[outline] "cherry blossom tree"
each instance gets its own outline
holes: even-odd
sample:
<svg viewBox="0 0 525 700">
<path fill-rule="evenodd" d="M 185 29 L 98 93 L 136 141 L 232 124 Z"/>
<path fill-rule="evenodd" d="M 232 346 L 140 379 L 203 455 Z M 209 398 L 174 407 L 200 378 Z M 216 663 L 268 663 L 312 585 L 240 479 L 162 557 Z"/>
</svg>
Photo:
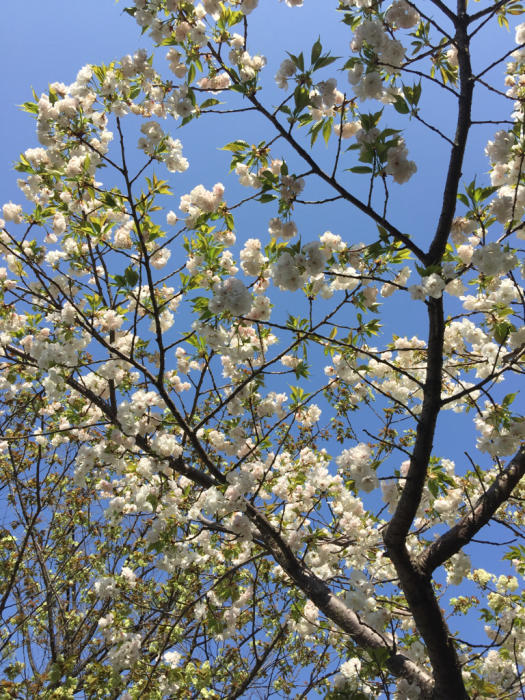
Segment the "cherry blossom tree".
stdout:
<svg viewBox="0 0 525 700">
<path fill-rule="evenodd" d="M 524 698 L 525 616 L 518 580 L 525 572 L 523 489 L 525 422 L 518 409 L 525 350 L 522 242 L 525 238 L 525 24 L 518 24 L 523 8 L 513 0 L 473 3 L 348 0 L 318 3 L 319 23 L 301 52 L 285 52 L 258 28 L 258 0 L 138 0 L 126 11 L 157 44 L 152 57 L 141 49 L 108 65 L 86 65 L 70 85 L 55 83 L 23 108 L 35 117 L 39 146 L 28 148 L 18 159 L 19 187 L 29 204 L 3 205 L 0 280 L 0 474 L 5 509 L 0 532 L 1 698 L 422 698 Z M 185 133 L 214 142 L 226 182 L 192 180 L 190 164 L 208 157 L 205 151 L 186 149 Z M 291 25 L 304 9 L 302 0 L 263 1 Z M 485 169 L 464 180 L 483 134 Z M 495 36 L 504 48 L 494 58 L 486 46 Z M 443 179 L 424 180 L 433 163 Z M 234 124 L 235 138 L 224 140 L 225 124 Z"/>
</svg>

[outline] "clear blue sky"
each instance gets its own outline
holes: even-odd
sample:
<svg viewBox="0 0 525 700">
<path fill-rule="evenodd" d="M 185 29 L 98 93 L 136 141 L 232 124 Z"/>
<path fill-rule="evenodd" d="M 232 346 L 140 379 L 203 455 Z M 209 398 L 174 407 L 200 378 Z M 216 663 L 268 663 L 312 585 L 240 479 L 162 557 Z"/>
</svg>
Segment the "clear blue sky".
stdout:
<svg viewBox="0 0 525 700">
<path fill-rule="evenodd" d="M 31 87 L 39 94 L 46 89 L 49 82 L 72 82 L 80 67 L 87 63 L 108 62 L 143 47 L 149 50 L 152 46 L 147 36 L 141 36 L 136 23 L 123 11 L 126 1 L 116 3 L 111 0 L 90 0 L 89 5 L 67 0 L 26 0 L 4 4 L 0 44 L 5 71 L 2 83 L 4 107 L 0 112 L 0 128 L 5 140 L 1 153 L 2 176 L 1 203 L 10 200 L 23 203 L 23 197 L 16 186 L 16 173 L 8 171 L 22 150 L 37 145 L 33 119 L 19 110 L 18 105 L 31 98 Z M 319 13 L 319 0 L 306 0 L 302 9 L 289 8 L 275 0 L 261 0 L 260 7 L 251 17 L 249 40 L 251 53 L 259 51 L 268 56 L 267 79 L 270 91 L 269 101 L 277 102 L 283 95 L 273 84 L 273 77 L 287 50 L 307 52 L 318 35 L 336 55 L 348 54 L 349 29 L 337 22 L 335 8 L 338 2 L 323 2 L 323 12 Z M 385 112 L 387 125 L 407 128 L 407 142 L 411 155 L 418 163 L 418 175 L 406 186 L 392 185 L 390 218 L 400 229 L 412 233 L 423 248 L 432 235 L 440 200 L 435 194 L 443 183 L 447 146 L 423 128 L 400 117 L 390 107 Z M 233 187 L 235 178 L 227 176 L 228 154 L 217 150 L 220 145 L 240 136 L 255 142 L 269 134 L 263 122 L 244 117 L 224 121 L 219 117 L 210 117 L 208 122 L 198 121 L 180 132 L 173 123 L 173 134 L 183 141 L 185 153 L 190 159 L 190 169 L 182 176 L 176 175 L 176 196 L 170 208 L 177 208 L 179 195 L 201 182 L 210 188 L 217 180 Z M 328 228 L 354 242 L 362 240 L 376 228 L 359 213 L 349 212 L 347 205 L 311 208 L 295 217 L 309 229 L 304 236 L 311 240 Z M 498 127 L 477 127 L 465 167 L 464 179 L 467 183 L 476 172 L 482 176 L 488 169 L 488 162 L 483 152 L 484 145 Z M 484 50 L 473 57 L 480 67 L 512 46 L 513 33 L 500 29 L 479 37 Z M 453 122 L 454 114 L 438 92 L 423 116 L 441 126 Z M 238 238 L 266 237 L 266 223 L 272 214 L 263 210 L 261 221 L 255 221 L 241 214 L 237 222 L 243 227 Z M 382 320 L 400 335 L 421 331 L 403 311 Z M 461 418 L 449 412 L 440 421 L 445 437 Z M 492 118 L 490 93 L 482 96 L 482 118 Z M 156 67 L 165 70 L 164 51 L 159 51 Z M 356 189 L 363 188 L 365 180 L 353 175 Z M 324 144 L 317 145 L 318 158 L 326 158 Z M 340 88 L 346 89 L 345 75 L 340 74 Z M 500 71 L 501 79 L 493 81 L 501 88 L 504 74 Z M 458 445 L 458 456 L 462 456 L 462 446 Z M 508 117 L 508 113 L 500 112 L 499 117 Z M 372 102 L 369 110 L 377 109 Z"/>
<path fill-rule="evenodd" d="M 0 49 L 4 70 L 2 80 L 3 108 L 0 112 L 0 132 L 3 136 L 3 146 L 0 152 L 2 172 L 1 203 L 10 200 L 23 204 L 23 198 L 16 186 L 16 173 L 8 171 L 22 150 L 37 145 L 33 119 L 19 111 L 17 105 L 31 98 L 31 87 L 39 94 L 46 89 L 49 82 L 72 83 L 79 68 L 88 63 L 109 62 L 142 47 L 151 48 L 148 38 L 140 36 L 138 27 L 128 15 L 122 13 L 125 2 L 115 3 L 110 0 L 91 0 L 87 3 L 64 0 L 23 0 L 19 2 L 5 2 L 2 8 L 2 28 L 0 32 Z M 294 52 L 309 49 L 319 33 L 340 47 L 333 52 L 347 51 L 349 32 L 340 25 L 335 34 L 328 34 L 327 26 L 336 27 L 336 18 L 323 8 L 336 8 L 336 0 L 306 0 L 304 9 L 294 10 L 278 4 L 276 0 L 261 0 L 260 16 L 262 20 L 250 36 L 252 52 L 258 50 L 269 55 L 268 78 L 272 78 L 287 49 Z M 433 195 L 444 179 L 444 149 L 440 158 L 432 149 L 437 142 L 425 130 L 401 120 L 392 110 L 390 125 L 411 126 L 407 141 L 411 154 L 418 162 L 418 175 L 408 187 L 393 185 L 391 219 L 402 230 L 415 232 L 422 247 L 431 237 L 440 200 Z M 190 170 L 176 183 L 185 182 L 181 194 L 201 182 L 209 187 L 221 180 L 227 184 L 227 155 L 215 149 L 222 143 L 213 129 L 213 145 L 203 145 L 204 132 L 196 130 L 206 125 L 199 122 L 189 129 L 173 134 L 187 144 L 184 154 L 190 158 Z M 364 228 L 372 230 L 362 217 L 352 214 L 351 218 L 338 207 L 306 212 L 311 239 L 328 229 L 356 242 L 364 238 Z M 489 165 L 482 148 L 497 127 L 478 128 L 475 144 L 466 162 L 464 178 L 467 183 L 475 172 L 486 173 Z M 512 46 L 513 34 L 502 29 L 485 37 L 484 61 Z M 440 418 L 441 436 L 449 449 L 451 432 L 463 420 L 452 413 Z M 452 116 L 440 98 L 436 98 L 427 118 L 435 123 L 445 124 Z M 223 143 L 240 136 L 250 140 L 250 136 L 238 133 L 243 120 L 232 120 L 228 126 L 217 120 L 213 126 L 224 131 Z M 413 319 L 400 314 L 386 321 L 402 335 L 416 333 L 418 328 L 408 329 Z M 242 238 L 266 236 L 266 225 L 259 226 L 240 217 L 247 224 Z M 266 131 L 260 122 L 245 129 L 262 139 Z M 462 459 L 463 446 L 459 444 L 445 455 Z M 488 109 L 491 101 L 486 93 L 482 107 Z M 263 212 L 264 224 L 272 214 Z M 323 24 L 319 25 L 319 14 L 324 14 Z M 156 65 L 162 65 L 164 59 L 161 54 Z M 341 85 L 344 90 L 347 83 L 342 75 Z M 324 156 L 322 143 L 318 154 Z M 487 558 L 486 546 L 481 553 Z"/>
</svg>

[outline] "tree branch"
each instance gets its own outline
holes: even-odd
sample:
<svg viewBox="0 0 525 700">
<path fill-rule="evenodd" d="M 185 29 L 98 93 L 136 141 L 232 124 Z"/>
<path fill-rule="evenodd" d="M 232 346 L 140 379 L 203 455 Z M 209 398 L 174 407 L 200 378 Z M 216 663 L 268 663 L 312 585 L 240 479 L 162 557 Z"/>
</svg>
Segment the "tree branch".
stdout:
<svg viewBox="0 0 525 700">
<path fill-rule="evenodd" d="M 423 574 L 429 576 L 438 567 L 459 551 L 464 545 L 468 544 L 476 533 L 489 522 L 499 507 L 510 497 L 511 493 L 525 473 L 525 444 L 523 444 L 504 471 L 498 475 L 487 491 L 481 496 L 468 514 L 463 517 L 460 521 L 431 544 L 418 558 L 418 566 Z"/>
<path fill-rule="evenodd" d="M 427 372 L 421 417 L 417 427 L 416 437 L 406 481 L 395 512 L 385 532 L 384 539 L 388 554 L 392 560 L 417 627 L 427 647 L 436 682 L 433 699 L 448 700 L 452 697 L 458 700 L 466 698 L 459 661 L 451 636 L 434 593 L 430 577 L 423 574 L 412 560 L 406 546 L 406 539 L 420 503 L 426 479 L 440 403 L 443 358 L 444 320 L 442 299 L 431 299 L 428 303 L 429 325 Z"/>
<path fill-rule="evenodd" d="M 342 600 L 333 594 L 329 586 L 322 580 L 309 571 L 305 564 L 297 558 L 292 549 L 266 517 L 249 501 L 244 500 L 244 509 L 247 516 L 256 528 L 269 553 L 281 567 L 291 580 L 325 615 L 364 649 L 385 649 L 390 653 L 386 665 L 394 675 L 404 677 L 417 684 L 421 689 L 423 700 L 432 698 L 432 678 L 407 657 L 397 653 L 393 640 L 386 638 L 361 621 L 355 612 L 348 608 Z M 216 478 L 186 463 L 182 457 L 169 459 L 170 466 L 178 473 L 188 478 L 205 489 L 222 484 L 226 479 L 205 454 L 204 449 L 201 445 L 198 454 L 206 456 L 205 463 Z M 110 404 L 72 377 L 68 377 L 64 380 L 67 385 L 97 406 L 115 427 L 120 428 L 119 421 Z M 134 439 L 139 448 L 149 454 L 155 455 L 145 436 L 135 435 Z M 9 345 L 8 350 L 22 361 L 34 362 L 29 355 Z"/>
<path fill-rule="evenodd" d="M 447 5 L 440 0 L 432 0 L 432 4 L 433 4 L 439 9 L 456 25 L 458 19 L 455 13 L 451 9 L 447 7 Z"/>
<path fill-rule="evenodd" d="M 483 17 L 488 14 L 495 13 L 501 8 L 509 2 L 509 0 L 499 0 L 499 1 L 490 6 L 483 9 L 473 14 L 468 16 L 468 22 L 469 24 Z"/>
<path fill-rule="evenodd" d="M 376 212 L 372 207 L 366 204 L 353 195 L 332 176 L 325 172 L 306 150 L 296 140 L 289 131 L 279 121 L 276 116 L 268 111 L 257 98 L 254 94 L 247 94 L 246 98 L 256 107 L 259 112 L 267 118 L 278 132 L 310 167 L 313 173 L 322 179 L 340 194 L 343 198 L 384 228 L 394 239 L 403 243 L 420 261 L 425 262 L 425 254 L 408 236 L 400 231 L 381 215 Z M 233 81 L 235 77 L 221 58 L 212 44 L 207 45 L 220 65 L 222 69 L 226 71 Z"/>
<path fill-rule="evenodd" d="M 466 28 L 467 25 L 463 2 L 458 2 L 463 11 L 458 14 L 456 28 L 455 43 L 458 49 L 458 58 L 460 78 L 460 94 L 458 102 L 458 110 L 456 130 L 453 147 L 451 151 L 440 216 L 435 234 L 426 257 L 426 265 L 439 264 L 445 249 L 456 208 L 457 194 L 462 171 L 463 160 L 471 122 L 471 112 L 474 86 L 469 49 L 469 39 Z"/>
</svg>

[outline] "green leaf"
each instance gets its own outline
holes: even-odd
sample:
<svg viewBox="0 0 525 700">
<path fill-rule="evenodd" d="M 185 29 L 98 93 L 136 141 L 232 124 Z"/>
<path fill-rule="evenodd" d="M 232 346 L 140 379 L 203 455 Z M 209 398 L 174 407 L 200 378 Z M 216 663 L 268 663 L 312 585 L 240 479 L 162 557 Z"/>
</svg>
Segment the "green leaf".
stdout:
<svg viewBox="0 0 525 700">
<path fill-rule="evenodd" d="M 365 131 L 369 131 L 375 127 L 376 127 L 379 122 L 382 115 L 383 109 L 375 113 L 363 114 L 360 115 L 360 119 L 362 126 Z"/>
<path fill-rule="evenodd" d="M 294 97 L 296 108 L 296 113 L 300 112 L 308 105 L 309 101 L 309 92 L 304 86 L 298 85 L 294 92 Z"/>
<path fill-rule="evenodd" d="M 322 128 L 322 132 L 325 143 L 328 144 L 329 139 L 332 131 L 333 118 L 331 117 L 325 121 Z"/>
<path fill-rule="evenodd" d="M 519 392 L 513 392 L 515 393 L 510 393 L 505 396 L 502 402 L 502 406 L 506 408 L 512 404 L 517 396 Z"/>
<path fill-rule="evenodd" d="M 373 169 L 371 167 L 367 166 L 355 166 L 351 168 L 350 167 L 349 171 L 354 173 L 361 174 L 372 173 Z"/>
<path fill-rule="evenodd" d="M 321 129 L 323 126 L 323 121 L 319 121 L 310 129 L 311 139 L 311 144 L 312 146 L 315 142 L 319 134 Z"/>
<path fill-rule="evenodd" d="M 321 55 L 322 51 L 322 46 L 320 41 L 320 37 L 314 44 L 311 51 L 311 64 L 314 64 L 318 60 Z"/>
<path fill-rule="evenodd" d="M 214 98 L 210 98 L 206 100 L 200 105 L 200 109 L 204 109 L 215 105 L 220 104 L 220 101 Z"/>
<path fill-rule="evenodd" d="M 331 64 L 336 61 L 339 57 L 334 57 L 327 55 L 318 59 L 315 64 L 313 68 L 313 70 L 318 70 Z"/>
<path fill-rule="evenodd" d="M 413 106 L 417 106 L 421 95 L 421 82 L 412 86 L 403 86 L 403 92 L 405 97 L 409 104 Z"/>
<path fill-rule="evenodd" d="M 494 326 L 494 337 L 497 343 L 501 344 L 505 343 L 513 327 L 510 323 L 506 321 L 502 321 Z"/>
<path fill-rule="evenodd" d="M 397 96 L 396 100 L 393 104 L 393 105 L 397 112 L 402 114 L 406 114 L 410 112 L 410 109 L 407 103 L 401 96 Z"/>
<path fill-rule="evenodd" d="M 231 142 L 221 148 L 221 150 L 231 151 L 234 152 L 238 152 L 243 151 L 249 148 L 249 144 L 245 141 L 241 140 L 238 140 Z"/>
<path fill-rule="evenodd" d="M 15 166 L 15 170 L 22 172 L 26 172 L 33 173 L 34 169 L 24 155 L 20 153 L 19 162 Z"/>
<path fill-rule="evenodd" d="M 312 116 L 308 113 L 304 113 L 299 117 L 298 121 L 300 126 L 304 126 L 312 122 Z"/>
<path fill-rule="evenodd" d="M 287 52 L 290 58 L 294 64 L 299 70 L 299 71 L 304 72 L 304 57 L 302 53 L 301 53 L 297 56 L 289 52 Z"/>
<path fill-rule="evenodd" d="M 38 105 L 32 102 L 25 102 L 20 106 L 23 111 L 35 114 L 38 114 L 39 108 L 38 110 Z"/>
<path fill-rule="evenodd" d="M 139 279 L 139 274 L 132 266 L 128 266 L 125 270 L 125 275 L 126 286 L 133 287 L 135 286 Z"/>
<path fill-rule="evenodd" d="M 124 276 L 120 275 L 114 275 L 113 278 L 115 284 L 118 288 L 125 287 L 126 287 L 126 281 Z"/>
</svg>

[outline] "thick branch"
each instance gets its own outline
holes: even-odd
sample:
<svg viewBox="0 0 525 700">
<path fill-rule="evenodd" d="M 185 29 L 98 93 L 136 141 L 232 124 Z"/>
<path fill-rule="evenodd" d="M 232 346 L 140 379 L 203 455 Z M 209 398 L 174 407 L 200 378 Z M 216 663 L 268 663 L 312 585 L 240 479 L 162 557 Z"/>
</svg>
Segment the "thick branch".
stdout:
<svg viewBox="0 0 525 700">
<path fill-rule="evenodd" d="M 361 622 L 355 612 L 348 608 L 342 600 L 334 595 L 328 585 L 309 571 L 304 563 L 300 561 L 281 535 L 265 516 L 251 503 L 245 499 L 244 504 L 245 513 L 256 528 L 260 537 L 271 555 L 305 596 L 311 599 L 322 612 L 343 631 L 350 635 L 357 644 L 365 650 L 379 648 L 388 650 L 390 655 L 387 661 L 388 668 L 394 675 L 404 677 L 417 684 L 421 688 L 423 700 L 432 698 L 433 680 L 412 661 L 403 655 L 397 653 L 392 640 L 380 634 L 367 625 Z M 190 465 L 181 457 L 169 459 L 170 465 L 176 472 L 187 477 L 197 485 L 207 488 L 224 483 L 225 478 L 216 467 L 211 470 L 216 478 Z M 68 386 L 98 407 L 112 424 L 120 430 L 118 418 L 110 404 L 71 376 L 64 380 Z M 138 447 L 147 453 L 154 454 L 146 437 L 138 435 L 134 438 Z M 32 357 L 10 345 L 8 351 L 23 361 L 33 363 Z M 211 460 L 206 458 L 205 463 L 209 470 Z M 205 450 L 200 446 L 199 455 Z"/>
<path fill-rule="evenodd" d="M 294 555 L 292 559 L 282 557 L 280 552 L 276 552 L 272 546 L 274 557 L 299 589 L 333 622 L 342 630 L 349 634 L 360 647 L 365 649 L 387 649 L 392 653 L 387 660 L 387 667 L 396 676 L 402 676 L 415 683 L 420 687 L 422 700 L 434 697 L 432 679 L 413 662 L 405 656 L 394 652 L 390 640 L 383 637 L 370 627 L 362 623 L 356 613 L 346 606 L 342 600 L 334 595 L 326 583 L 308 571 L 304 565 Z M 266 533 L 261 533 L 264 539 Z"/>
<path fill-rule="evenodd" d="M 422 410 L 417 427 L 415 443 L 405 484 L 395 512 L 386 531 L 385 540 L 387 547 L 400 547 L 404 544 L 420 503 L 427 473 L 427 468 L 431 454 L 437 418 L 441 407 L 442 355 L 444 332 L 443 303 L 441 299 L 430 299 L 428 303 L 429 329 L 426 377 Z"/>
<path fill-rule="evenodd" d="M 458 2 L 459 9 L 456 27 L 455 44 L 458 49 L 458 56 L 460 83 L 460 94 L 458 102 L 458 111 L 455 138 L 451 151 L 440 216 L 435 234 L 426 259 L 427 264 L 439 264 L 444 253 L 456 207 L 457 196 L 468 135 L 471 124 L 471 113 L 474 84 L 470 59 L 469 39 L 467 32 L 467 18 L 465 12 L 465 2 Z"/>
<path fill-rule="evenodd" d="M 423 574 L 412 560 L 406 546 L 406 539 L 420 503 L 427 475 L 427 471 L 432 449 L 437 417 L 439 413 L 442 375 L 444 326 L 443 306 L 442 299 L 432 299 L 428 302 L 429 328 L 427 370 L 422 411 L 417 427 L 416 438 L 405 485 L 395 512 L 384 536 L 385 545 L 399 577 L 400 584 L 414 618 L 418 630 L 426 643 L 436 682 L 433 697 L 437 700 L 462 699 L 466 697 L 460 666 L 453 641 L 434 593 L 430 577 Z"/>
<path fill-rule="evenodd" d="M 424 575 L 429 575 L 471 540 L 478 531 L 489 522 L 497 510 L 509 497 L 511 493 L 525 473 L 525 443 L 517 453 L 503 472 L 499 474 L 488 490 L 479 498 L 472 510 L 450 529 L 429 546 L 418 559 L 418 566 Z"/>
<path fill-rule="evenodd" d="M 424 574 L 412 560 L 406 545 L 406 540 L 421 500 L 431 454 L 437 418 L 440 410 L 443 356 L 444 320 L 442 299 L 430 299 L 428 303 L 429 327 L 427 366 L 422 410 L 416 433 L 416 438 L 405 485 L 395 512 L 385 534 L 385 545 L 395 567 L 404 593 L 418 629 L 426 644 L 434 673 L 435 685 L 433 696 L 436 700 L 462 699 L 467 697 L 462 678 L 461 669 L 453 641 L 435 596 L 430 576 Z M 458 48 L 458 57 L 460 68 L 460 93 L 455 141 L 451 151 L 440 216 L 435 235 L 426 258 L 427 264 L 439 263 L 444 253 L 455 209 L 461 171 L 469 129 L 473 89 L 472 73 L 470 63 L 465 1 L 459 0 L 455 41 Z"/>
</svg>

